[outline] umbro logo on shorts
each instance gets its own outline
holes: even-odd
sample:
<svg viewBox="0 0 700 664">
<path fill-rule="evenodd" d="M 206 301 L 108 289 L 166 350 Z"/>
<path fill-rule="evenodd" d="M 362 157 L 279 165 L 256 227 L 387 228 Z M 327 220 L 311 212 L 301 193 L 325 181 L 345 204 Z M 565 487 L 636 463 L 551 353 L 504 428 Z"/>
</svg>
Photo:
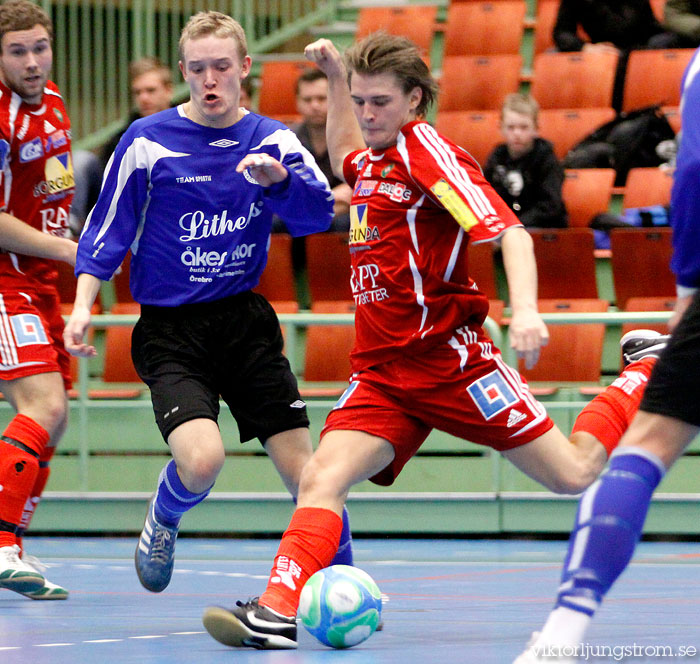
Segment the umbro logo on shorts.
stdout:
<svg viewBox="0 0 700 664">
<path fill-rule="evenodd" d="M 239 144 L 239 142 L 234 140 L 226 139 L 222 139 L 209 143 L 209 145 L 217 147 L 225 148 L 234 146 Z"/>
<path fill-rule="evenodd" d="M 306 403 L 302 400 L 296 400 L 296 401 L 290 404 L 290 408 L 295 408 L 300 409 L 305 407 Z"/>
</svg>

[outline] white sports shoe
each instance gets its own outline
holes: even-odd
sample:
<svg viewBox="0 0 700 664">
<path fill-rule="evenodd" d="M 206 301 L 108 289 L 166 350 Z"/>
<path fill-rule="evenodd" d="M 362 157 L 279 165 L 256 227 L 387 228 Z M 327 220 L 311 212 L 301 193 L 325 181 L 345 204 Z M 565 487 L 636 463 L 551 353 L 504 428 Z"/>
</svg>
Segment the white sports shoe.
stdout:
<svg viewBox="0 0 700 664">
<path fill-rule="evenodd" d="M 44 576 L 29 566 L 20 559 L 19 554 L 20 548 L 17 544 L 10 546 L 0 547 L 0 587 L 20 593 L 24 593 L 38 590 L 44 586 L 45 582 Z"/>
<path fill-rule="evenodd" d="M 553 647 L 549 648 L 542 644 L 536 645 L 540 634 L 538 631 L 533 633 L 525 651 L 514 660 L 513 664 L 576 664 L 576 658 L 565 656 L 557 657 Z"/>
<path fill-rule="evenodd" d="M 64 588 L 55 584 L 44 577 L 44 585 L 38 589 L 20 593 L 33 600 L 64 600 L 68 598 L 69 592 Z M 27 567 L 43 574 L 43 572 L 47 569 L 47 565 L 43 563 L 36 557 L 23 553 L 21 560 Z"/>
</svg>

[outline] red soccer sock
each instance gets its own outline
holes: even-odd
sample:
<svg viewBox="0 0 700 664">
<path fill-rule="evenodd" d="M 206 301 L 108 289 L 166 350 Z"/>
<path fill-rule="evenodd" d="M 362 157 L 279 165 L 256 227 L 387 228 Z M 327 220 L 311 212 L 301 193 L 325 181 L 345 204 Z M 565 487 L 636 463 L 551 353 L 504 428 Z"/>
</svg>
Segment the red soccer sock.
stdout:
<svg viewBox="0 0 700 664">
<path fill-rule="evenodd" d="M 16 542 L 20 547 L 20 554 L 23 550 L 23 544 L 22 537 L 28 528 L 34 513 L 41 499 L 42 494 L 50 475 L 50 463 L 55 451 L 55 446 L 46 445 L 39 459 L 39 466 L 37 475 L 29 497 L 26 501 L 16 536 Z"/>
<path fill-rule="evenodd" d="M 296 510 L 282 539 L 274 563 L 266 590 L 260 598 L 259 603 L 272 609 L 285 616 L 295 616 L 302 588 L 311 575 L 330 564 L 337 550 L 342 529 L 342 519 L 335 512 L 323 508 L 303 507 Z"/>
<path fill-rule="evenodd" d="M 572 432 L 584 431 L 593 435 L 603 444 L 609 456 L 618 444 L 638 409 L 656 358 L 647 357 L 626 367 L 619 377 L 602 393 L 585 406 L 577 418 Z"/>
<path fill-rule="evenodd" d="M 19 526 L 24 508 L 37 476 L 40 456 L 49 439 L 49 433 L 33 420 L 25 415 L 17 414 L 0 437 L 0 485 L 2 489 L 0 496 L 0 547 L 15 545 L 15 531 Z"/>
</svg>

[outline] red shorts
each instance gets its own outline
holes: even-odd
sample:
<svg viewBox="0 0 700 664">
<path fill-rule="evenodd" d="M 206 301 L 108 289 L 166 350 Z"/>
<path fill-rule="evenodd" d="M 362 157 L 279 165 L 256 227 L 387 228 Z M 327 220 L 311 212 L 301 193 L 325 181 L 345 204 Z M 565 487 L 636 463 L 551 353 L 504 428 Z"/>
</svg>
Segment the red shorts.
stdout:
<svg viewBox="0 0 700 664">
<path fill-rule="evenodd" d="M 417 356 L 408 356 L 363 370 L 354 376 L 350 385 L 328 416 L 321 437 L 331 430 L 351 430 L 362 431 L 386 439 L 396 450 L 393 462 L 370 480 L 381 485 L 391 485 L 410 458 L 415 454 L 433 428 L 446 432 L 462 439 L 491 447 L 499 451 L 515 448 L 531 441 L 548 431 L 553 425 L 543 406 L 535 400 L 519 373 L 505 364 L 499 352 L 480 328 L 458 328 L 451 340 Z"/>
<path fill-rule="evenodd" d="M 30 290 L 16 292 L 6 291 L 0 292 L 0 380 L 12 380 L 26 376 L 52 372 L 61 372 L 66 389 L 71 388 L 70 357 L 64 347 L 63 340 L 64 323 L 61 314 L 57 293 L 40 293 Z"/>
</svg>

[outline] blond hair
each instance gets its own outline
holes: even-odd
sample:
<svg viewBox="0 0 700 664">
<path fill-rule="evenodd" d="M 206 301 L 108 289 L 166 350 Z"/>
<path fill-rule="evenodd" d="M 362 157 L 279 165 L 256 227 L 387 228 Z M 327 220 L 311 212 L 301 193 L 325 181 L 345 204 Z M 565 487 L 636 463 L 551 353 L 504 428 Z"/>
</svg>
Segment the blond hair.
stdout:
<svg viewBox="0 0 700 664">
<path fill-rule="evenodd" d="M 538 122 L 539 106 L 535 98 L 528 94 L 517 93 L 513 93 L 506 96 L 501 109 L 501 120 L 502 122 L 507 111 L 513 112 L 528 116 L 532 119 L 535 126 L 537 126 Z"/>
<path fill-rule="evenodd" d="M 415 86 L 422 90 L 422 98 L 416 109 L 416 114 L 423 117 L 436 98 L 438 87 L 428 67 L 421 57 L 418 47 L 410 40 L 404 37 L 392 35 L 380 31 L 371 34 L 359 42 L 352 45 L 345 53 L 344 57 L 349 77 L 353 72 L 364 75 L 374 75 L 384 73 L 391 73 L 396 77 L 404 93 L 408 94 Z"/>
<path fill-rule="evenodd" d="M 183 62 L 184 43 L 190 40 L 212 35 L 221 38 L 231 38 L 235 41 L 241 61 L 247 56 L 247 42 L 244 30 L 236 20 L 225 14 L 214 11 L 202 11 L 192 16 L 183 28 L 179 42 L 179 58 Z"/>
</svg>

